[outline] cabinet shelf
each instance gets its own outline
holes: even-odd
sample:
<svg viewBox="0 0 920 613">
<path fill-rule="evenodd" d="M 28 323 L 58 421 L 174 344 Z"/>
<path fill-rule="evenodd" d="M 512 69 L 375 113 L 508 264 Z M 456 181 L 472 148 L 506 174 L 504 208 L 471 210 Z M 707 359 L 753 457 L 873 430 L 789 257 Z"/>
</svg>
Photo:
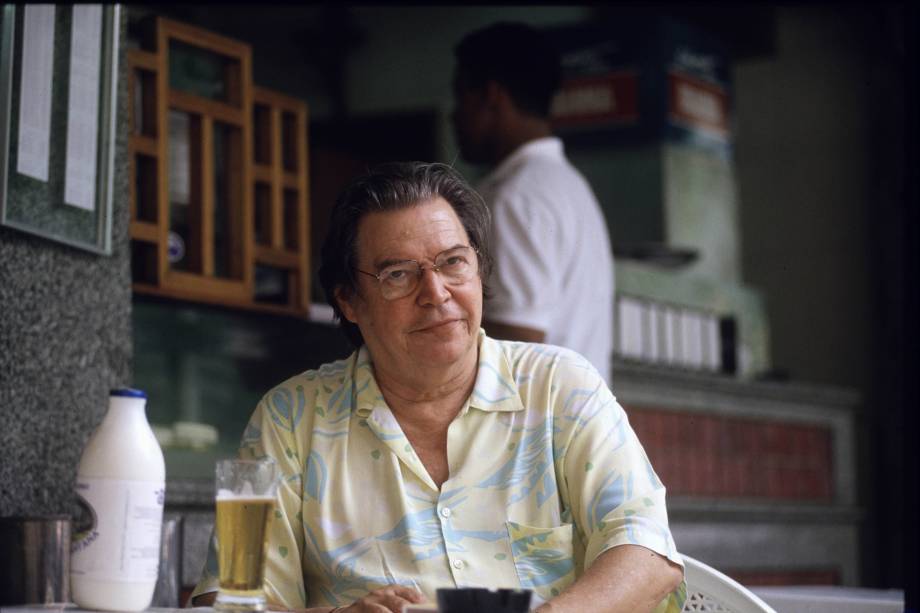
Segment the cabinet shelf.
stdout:
<svg viewBox="0 0 920 613">
<path fill-rule="evenodd" d="M 130 223 L 129 231 L 131 239 L 151 243 L 157 243 L 160 239 L 160 230 L 157 224 L 133 220 Z"/>
<path fill-rule="evenodd" d="M 148 136 L 140 135 L 135 135 L 129 139 L 129 153 L 134 154 L 139 154 L 154 158 L 159 156 L 158 145 L 157 139 Z"/>
<path fill-rule="evenodd" d="M 130 65 L 136 68 L 154 72 L 158 71 L 158 61 L 157 54 L 139 49 L 129 49 L 127 52 L 127 58 Z"/>
<path fill-rule="evenodd" d="M 306 132 L 307 112 L 305 102 L 253 85 L 251 75 L 251 49 L 247 44 L 158 16 L 147 23 L 146 48 L 128 51 L 129 83 L 132 93 L 130 151 L 132 267 L 135 292 L 306 317 L 310 294 Z"/>
<path fill-rule="evenodd" d="M 296 251 L 274 249 L 257 245 L 254 249 L 256 262 L 280 268 L 293 269 L 299 268 L 301 264 L 301 254 Z"/>
<path fill-rule="evenodd" d="M 165 290 L 158 286 L 147 283 L 136 282 L 132 284 L 133 291 L 137 294 L 181 301 L 206 304 L 240 310 L 273 314 L 304 319 L 308 319 L 308 312 L 304 309 L 275 304 L 255 302 L 249 299 L 236 301 L 225 296 L 219 296 L 203 295 L 199 293 L 173 289 Z"/>
<path fill-rule="evenodd" d="M 242 127 L 247 125 L 246 115 L 244 110 L 229 104 L 197 95 L 175 90 L 169 90 L 169 108 L 192 114 L 199 114 L 208 116 L 215 120 L 237 126 Z"/>
</svg>

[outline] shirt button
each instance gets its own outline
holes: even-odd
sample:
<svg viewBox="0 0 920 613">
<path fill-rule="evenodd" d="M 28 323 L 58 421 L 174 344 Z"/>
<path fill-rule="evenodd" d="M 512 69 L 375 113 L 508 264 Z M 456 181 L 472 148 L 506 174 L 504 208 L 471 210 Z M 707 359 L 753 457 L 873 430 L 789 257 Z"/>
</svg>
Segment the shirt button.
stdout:
<svg viewBox="0 0 920 613">
<path fill-rule="evenodd" d="M 450 508 L 445 507 L 440 510 L 441 517 L 448 518 L 451 516 L 451 512 Z"/>
<path fill-rule="evenodd" d="M 464 565 L 464 561 L 458 559 L 453 561 L 453 565 L 455 569 L 462 569 Z"/>
</svg>

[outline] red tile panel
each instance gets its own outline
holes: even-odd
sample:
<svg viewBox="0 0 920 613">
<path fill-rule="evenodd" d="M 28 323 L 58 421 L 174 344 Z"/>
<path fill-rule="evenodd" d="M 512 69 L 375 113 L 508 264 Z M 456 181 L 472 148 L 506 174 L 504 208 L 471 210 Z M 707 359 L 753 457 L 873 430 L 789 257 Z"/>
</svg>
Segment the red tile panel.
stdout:
<svg viewBox="0 0 920 613">
<path fill-rule="evenodd" d="M 627 407 L 629 418 L 659 476 L 672 495 L 731 498 L 755 498 L 824 501 L 833 500 L 833 438 L 830 426 L 768 420 L 738 418 L 715 413 L 680 411 L 647 407 Z"/>
<path fill-rule="evenodd" d="M 701 452 L 702 457 L 701 470 L 703 477 L 702 490 L 701 494 L 707 496 L 713 496 L 719 493 L 722 487 L 722 477 L 719 467 L 717 446 L 719 422 L 715 416 L 701 416 L 701 438 L 703 445 Z"/>
</svg>

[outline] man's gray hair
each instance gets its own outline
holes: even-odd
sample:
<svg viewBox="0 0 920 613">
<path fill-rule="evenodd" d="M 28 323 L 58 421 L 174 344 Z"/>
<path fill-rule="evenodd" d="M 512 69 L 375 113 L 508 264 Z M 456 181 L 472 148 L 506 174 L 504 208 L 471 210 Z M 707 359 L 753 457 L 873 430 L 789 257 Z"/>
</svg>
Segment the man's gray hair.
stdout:
<svg viewBox="0 0 920 613">
<path fill-rule="evenodd" d="M 353 180 L 338 198 L 332 211 L 328 230 L 321 249 L 320 282 L 328 302 L 332 307 L 343 331 L 356 348 L 365 343 L 358 327 L 345 318 L 335 298 L 337 288 L 348 298 L 356 292 L 357 238 L 360 221 L 369 213 L 399 210 L 425 203 L 440 197 L 449 203 L 463 225 L 471 245 L 478 252 L 479 270 L 487 296 L 486 282 L 491 271 L 493 261 L 489 247 L 490 213 L 482 199 L 456 171 L 449 166 L 439 163 L 398 162 L 379 165 Z"/>
</svg>

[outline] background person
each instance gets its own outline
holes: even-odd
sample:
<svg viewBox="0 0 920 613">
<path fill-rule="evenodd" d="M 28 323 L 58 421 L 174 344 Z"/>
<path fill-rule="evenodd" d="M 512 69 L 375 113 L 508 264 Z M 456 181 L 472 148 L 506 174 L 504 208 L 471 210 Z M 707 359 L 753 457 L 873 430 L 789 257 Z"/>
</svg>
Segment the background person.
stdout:
<svg viewBox="0 0 920 613">
<path fill-rule="evenodd" d="M 604 215 L 587 181 L 565 158 L 562 141 L 552 135 L 549 117 L 552 98 L 560 83 L 559 55 L 541 34 L 524 24 L 500 23 L 467 35 L 455 48 L 457 64 L 454 80 L 455 108 L 452 118 L 462 157 L 470 163 L 490 165 L 494 170 L 476 187 L 492 210 L 492 242 L 496 268 L 491 285 L 494 294 L 484 305 L 485 328 L 493 337 L 555 344 L 574 349 L 589 359 L 609 383 L 611 374 L 614 310 L 614 272 L 612 254 Z"/>
<path fill-rule="evenodd" d="M 437 164 L 408 163 L 383 166 L 355 181 L 337 201 L 322 252 L 321 281 L 345 331 L 358 349 L 349 357 L 294 377 L 265 394 L 243 435 L 242 457 L 272 456 L 283 471 L 276 516 L 270 523 L 265 586 L 270 604 L 291 609 L 400 612 L 405 603 L 436 599 L 437 587 L 524 587 L 546 600 L 543 611 L 679 611 L 685 596 L 680 560 L 668 528 L 664 490 L 622 410 L 594 368 L 576 352 L 552 346 L 492 340 L 480 328 L 483 282 L 489 273 L 488 212 L 478 195 L 449 167 Z M 213 560 L 194 594 L 215 589 Z"/>
</svg>

